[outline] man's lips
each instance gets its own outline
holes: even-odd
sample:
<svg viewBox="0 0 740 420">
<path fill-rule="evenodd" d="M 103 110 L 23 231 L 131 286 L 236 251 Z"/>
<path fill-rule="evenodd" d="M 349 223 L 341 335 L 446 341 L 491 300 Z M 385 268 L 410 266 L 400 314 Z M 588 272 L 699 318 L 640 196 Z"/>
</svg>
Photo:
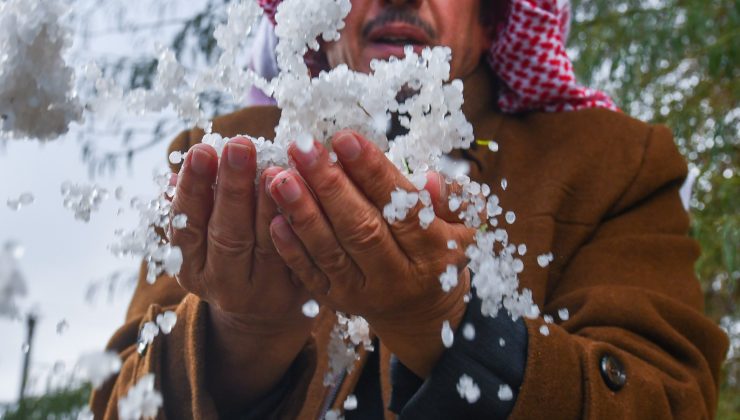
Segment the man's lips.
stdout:
<svg viewBox="0 0 740 420">
<path fill-rule="evenodd" d="M 375 44 L 383 44 L 397 46 L 411 45 L 416 46 L 425 46 L 431 44 L 431 40 L 427 33 L 420 27 L 403 22 L 392 22 L 373 29 L 367 36 L 369 42 Z"/>
</svg>

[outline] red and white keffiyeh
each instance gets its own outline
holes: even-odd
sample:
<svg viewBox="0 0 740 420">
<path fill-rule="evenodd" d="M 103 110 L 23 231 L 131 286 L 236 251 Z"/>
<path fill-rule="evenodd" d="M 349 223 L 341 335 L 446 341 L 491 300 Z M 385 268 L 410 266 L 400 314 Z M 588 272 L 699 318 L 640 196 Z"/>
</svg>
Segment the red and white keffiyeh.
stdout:
<svg viewBox="0 0 740 420">
<path fill-rule="evenodd" d="M 566 53 L 565 47 L 570 23 L 570 0 L 510 0 L 508 17 L 500 27 L 499 34 L 489 51 L 488 62 L 503 84 L 497 104 L 503 112 L 512 113 L 528 111 L 561 112 L 597 107 L 618 110 L 615 104 L 605 93 L 579 85 L 576 80 L 572 64 Z M 280 0 L 259 0 L 259 3 L 272 23 Z"/>
</svg>

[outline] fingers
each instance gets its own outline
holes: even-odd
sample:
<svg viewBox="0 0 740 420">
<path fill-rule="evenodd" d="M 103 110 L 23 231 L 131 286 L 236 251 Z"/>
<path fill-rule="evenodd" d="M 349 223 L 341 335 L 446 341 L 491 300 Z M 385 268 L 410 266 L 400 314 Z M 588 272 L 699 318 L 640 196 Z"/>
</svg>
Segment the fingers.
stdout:
<svg viewBox="0 0 740 420">
<path fill-rule="evenodd" d="M 273 199 L 270 197 L 269 188 L 273 180 L 283 169 L 279 167 L 270 167 L 263 171 L 256 191 L 257 199 L 256 211 L 254 227 L 255 231 L 255 237 L 254 256 L 252 266 L 252 270 L 258 269 L 269 274 L 270 277 L 277 278 L 289 278 L 293 281 L 293 276 L 290 276 L 290 271 L 281 258 L 276 249 L 271 234 L 271 224 L 273 220 L 278 214 L 278 210 Z M 300 282 L 295 282 L 294 285 L 299 286 Z"/>
<path fill-rule="evenodd" d="M 325 295 L 329 292 L 330 284 L 326 275 L 316 267 L 303 246 L 300 240 L 293 231 L 284 216 L 280 215 L 274 218 L 269 226 L 271 237 L 279 254 L 285 263 L 300 280 L 310 293 L 317 296 L 321 296 Z"/>
<path fill-rule="evenodd" d="M 332 142 L 333 147 L 343 168 L 356 186 L 366 195 L 376 208 L 383 209 L 391 200 L 391 193 L 399 187 L 407 191 L 416 191 L 415 187 L 375 145 L 354 132 L 348 131 L 342 131 L 335 136 Z M 432 246 L 446 246 L 446 241 L 453 238 L 447 238 L 448 224 L 436 219 L 432 221 L 427 230 L 421 229 L 419 221 L 419 212 L 422 206 L 418 203 L 414 208 L 410 209 L 405 219 L 394 222 L 390 227 L 397 242 L 407 255 L 415 259 L 417 251 L 427 252 L 427 248 L 418 246 L 420 239 Z M 432 197 L 441 195 L 439 182 L 436 184 L 437 191 Z M 435 187 L 429 186 L 430 194 Z M 448 214 L 448 219 L 453 219 Z"/>
<path fill-rule="evenodd" d="M 342 168 L 330 162 L 326 148 L 316 142 L 313 149 L 310 153 L 302 153 L 294 145 L 289 149 L 289 153 L 301 175 L 310 188 L 329 222 L 341 245 L 364 272 L 376 268 L 378 264 L 396 263 L 401 264 L 405 257 L 392 235 L 380 212 L 350 180 Z M 311 247 L 306 243 L 307 248 L 311 251 Z M 294 229 L 297 223 L 292 223 Z"/>
<path fill-rule="evenodd" d="M 225 145 L 219 167 L 213 212 L 208 225 L 207 256 L 205 270 L 206 275 L 224 284 L 224 290 L 235 290 L 229 287 L 228 282 L 246 282 L 250 275 L 251 257 L 255 241 L 254 227 L 256 158 L 254 145 L 246 138 L 234 138 Z M 229 276 L 222 275 L 227 271 Z"/>
<path fill-rule="evenodd" d="M 181 285 L 186 289 L 193 292 L 197 292 L 198 283 L 194 281 L 200 274 L 204 265 L 206 254 L 206 241 L 207 227 L 213 206 L 213 193 L 212 186 L 216 177 L 217 165 L 217 157 L 216 152 L 211 146 L 199 144 L 192 147 L 186 158 L 178 178 L 177 190 L 172 207 L 173 215 L 184 214 L 188 217 L 187 226 L 182 229 L 172 230 L 170 234 L 172 244 L 179 247 L 183 254 L 183 263 L 177 278 Z"/>
<path fill-rule="evenodd" d="M 307 254 L 317 267 L 327 276 L 333 287 L 335 281 L 341 281 L 344 289 L 362 286 L 362 274 L 354 262 L 340 244 L 331 225 L 324 216 L 318 204 L 298 174 L 291 169 L 280 173 L 273 181 L 270 187 L 271 195 L 280 206 L 289 223 L 292 231 L 304 246 Z M 283 229 L 282 219 L 274 220 L 271 229 Z M 285 260 L 285 251 L 278 246 L 278 250 Z M 317 285 L 306 284 L 307 288 L 316 290 Z M 306 272 L 308 268 L 302 267 L 302 271 Z M 286 240 L 279 243 L 286 244 Z"/>
</svg>

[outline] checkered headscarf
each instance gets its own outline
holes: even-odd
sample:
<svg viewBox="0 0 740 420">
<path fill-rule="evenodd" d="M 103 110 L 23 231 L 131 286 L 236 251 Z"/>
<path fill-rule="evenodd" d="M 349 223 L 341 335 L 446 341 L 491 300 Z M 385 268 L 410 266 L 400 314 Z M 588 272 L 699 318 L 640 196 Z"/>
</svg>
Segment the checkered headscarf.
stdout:
<svg viewBox="0 0 740 420">
<path fill-rule="evenodd" d="M 570 0 L 507 0 L 506 7 L 493 7 L 492 14 L 507 14 L 503 20 L 500 16 L 494 16 L 498 21 L 497 30 L 499 34 L 489 50 L 488 62 L 503 84 L 497 103 L 503 112 L 512 113 L 534 110 L 549 112 L 569 111 L 597 107 L 617 110 L 616 105 L 605 93 L 579 85 L 576 81 L 572 64 L 566 53 L 565 47 L 570 25 Z M 260 5 L 272 23 L 280 0 L 259 0 Z"/>
</svg>

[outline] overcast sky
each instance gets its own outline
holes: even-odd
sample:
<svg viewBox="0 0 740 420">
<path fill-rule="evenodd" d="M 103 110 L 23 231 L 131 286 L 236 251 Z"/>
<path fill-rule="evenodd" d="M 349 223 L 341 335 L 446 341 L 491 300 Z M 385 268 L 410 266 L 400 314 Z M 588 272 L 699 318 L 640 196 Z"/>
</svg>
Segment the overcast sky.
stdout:
<svg viewBox="0 0 740 420">
<path fill-rule="evenodd" d="M 0 153 L 0 244 L 14 239 L 24 245 L 25 253 L 19 264 L 28 282 L 28 297 L 21 302 L 25 311 L 36 307 L 41 316 L 34 339 L 32 377 L 43 378 L 56 364 L 70 369 L 79 355 L 84 352 L 103 348 L 109 337 L 122 322 L 130 292 L 120 292 L 110 301 L 106 293 L 99 294 L 92 305 L 84 297 L 90 284 L 101 281 L 116 271 L 135 273 L 140 261 L 115 258 L 107 248 L 115 240 L 114 230 L 121 228 L 131 229 L 139 220 L 126 204 L 133 195 L 153 196 L 157 191 L 151 179 L 153 170 L 166 166 L 166 140 L 136 157 L 131 168 L 120 167 L 115 175 L 90 180 L 86 164 L 82 162 L 79 144 L 74 136 L 67 136 L 44 145 L 34 142 L 10 142 Z M 160 18 L 172 21 L 193 14 L 205 1 L 168 0 L 160 2 L 137 0 L 112 0 L 103 7 L 96 0 L 77 0 L 72 3 L 80 10 L 93 11 L 84 22 L 95 35 L 87 46 L 75 39 L 75 49 L 71 55 L 79 60 L 94 57 L 109 59 L 116 56 L 152 53 L 155 42 L 166 42 L 171 38 L 173 26 L 147 32 L 116 34 L 115 26 L 122 22 L 136 22 L 146 24 Z M 0 403 L 15 401 L 18 396 L 25 328 L 21 322 L 0 319 Z M 66 180 L 78 183 L 97 183 L 110 190 L 111 196 L 92 217 L 88 224 L 75 220 L 73 213 L 63 207 L 60 186 Z M 33 204 L 16 212 L 6 206 L 7 198 L 16 198 L 23 192 L 32 192 L 36 198 Z M 116 149 L 121 138 L 105 139 L 109 144 L 97 144 L 102 149 Z M 119 186 L 124 188 L 126 199 L 118 202 L 111 193 Z M 46 378 L 31 384 L 32 392 L 44 391 Z M 65 320 L 69 327 L 61 334 L 57 334 L 57 324 Z M 87 61 L 77 61 L 74 66 L 79 67 Z M 174 136 L 184 125 L 166 136 Z M 117 214 L 122 207 L 127 210 L 121 215 Z"/>
</svg>

